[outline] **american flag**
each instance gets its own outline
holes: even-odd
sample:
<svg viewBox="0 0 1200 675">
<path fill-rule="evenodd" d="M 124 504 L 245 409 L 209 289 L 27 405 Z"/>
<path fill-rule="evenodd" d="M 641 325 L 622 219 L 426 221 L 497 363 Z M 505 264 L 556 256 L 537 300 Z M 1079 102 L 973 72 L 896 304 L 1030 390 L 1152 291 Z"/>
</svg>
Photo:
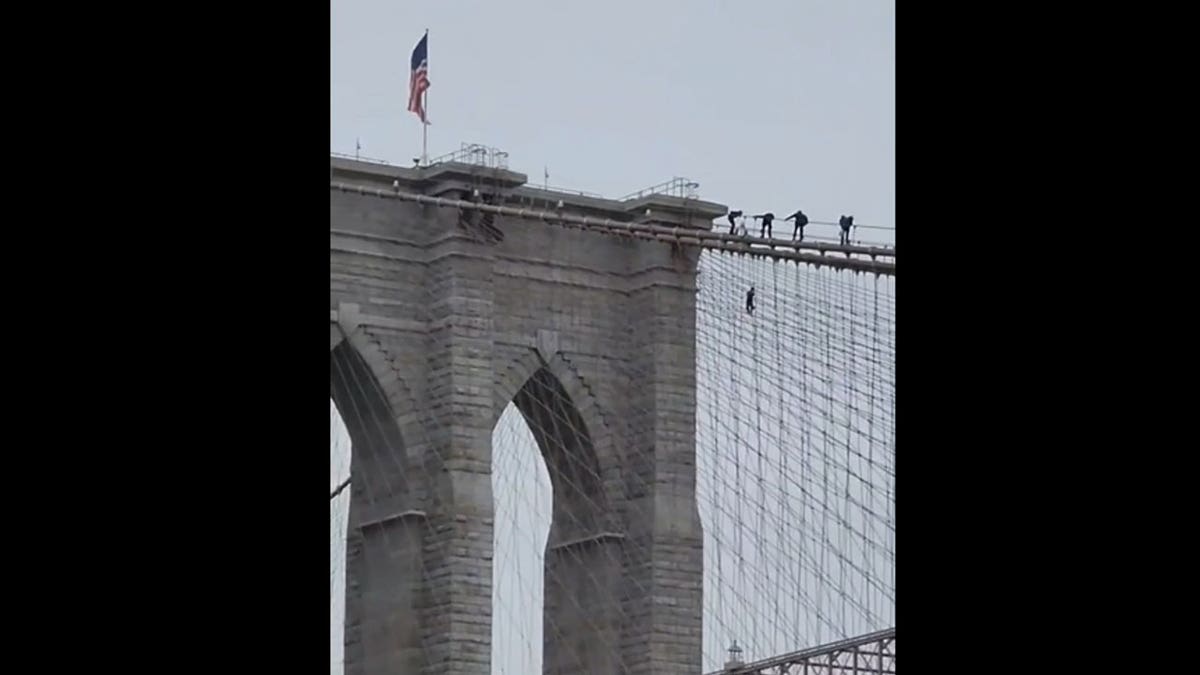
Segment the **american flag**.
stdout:
<svg viewBox="0 0 1200 675">
<path fill-rule="evenodd" d="M 413 51 L 411 59 L 410 92 L 408 110 L 417 114 L 423 123 L 428 124 L 425 111 L 424 98 L 425 91 L 429 88 L 427 54 L 427 47 L 428 33 L 426 32 Z"/>
</svg>

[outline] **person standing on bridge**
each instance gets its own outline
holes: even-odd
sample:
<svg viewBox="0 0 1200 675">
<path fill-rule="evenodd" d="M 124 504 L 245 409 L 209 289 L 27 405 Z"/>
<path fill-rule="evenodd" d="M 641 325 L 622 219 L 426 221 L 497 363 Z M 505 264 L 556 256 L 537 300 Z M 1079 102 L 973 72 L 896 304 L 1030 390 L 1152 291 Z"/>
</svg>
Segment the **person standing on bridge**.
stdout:
<svg viewBox="0 0 1200 675">
<path fill-rule="evenodd" d="M 853 216 L 842 215 L 839 220 L 839 225 L 841 229 L 840 238 L 840 244 L 844 246 L 850 245 L 850 232 L 853 225 Z"/>
<path fill-rule="evenodd" d="M 797 234 L 798 236 L 798 241 L 803 241 L 804 235 L 804 228 L 809 222 L 807 217 L 799 208 L 795 213 L 785 219 L 785 223 L 788 220 L 795 220 L 795 225 L 793 235 L 793 240 L 797 240 Z"/>
<path fill-rule="evenodd" d="M 771 230 L 773 221 L 776 216 L 771 212 L 767 212 L 763 214 L 752 216 L 756 220 L 762 220 L 762 225 L 760 229 L 760 238 L 772 238 Z"/>
<path fill-rule="evenodd" d="M 736 226 L 736 219 L 742 217 L 743 213 L 740 209 L 736 211 L 730 211 L 727 215 L 728 222 L 730 223 L 730 233 L 731 235 L 735 234 Z"/>
<path fill-rule="evenodd" d="M 746 298 L 746 311 L 751 315 L 753 315 L 755 308 L 755 288 L 752 286 L 747 293 Z"/>
</svg>

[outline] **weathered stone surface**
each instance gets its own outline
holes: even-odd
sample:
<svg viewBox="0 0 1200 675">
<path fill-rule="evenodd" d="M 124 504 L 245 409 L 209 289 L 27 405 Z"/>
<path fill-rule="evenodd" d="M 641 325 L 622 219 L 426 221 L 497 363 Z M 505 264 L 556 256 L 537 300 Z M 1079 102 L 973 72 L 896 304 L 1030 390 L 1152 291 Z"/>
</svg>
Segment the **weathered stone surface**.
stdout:
<svg viewBox="0 0 1200 675">
<path fill-rule="evenodd" d="M 478 236 L 468 214 L 336 191 L 331 193 L 331 387 L 354 444 L 347 614 L 347 673 L 490 673 L 493 496 L 491 492 L 491 432 L 504 406 L 515 401 L 538 440 L 554 484 L 554 515 L 546 553 L 544 670 L 548 673 L 699 673 L 701 668 L 702 538 L 695 498 L 695 258 L 673 252 L 670 246 L 499 218 L 492 224 L 505 234 L 500 243 Z M 399 175 L 406 190 L 422 190 L 416 171 L 341 162 L 334 178 L 386 184 Z M 590 199 L 587 213 L 597 214 L 604 203 Z"/>
</svg>

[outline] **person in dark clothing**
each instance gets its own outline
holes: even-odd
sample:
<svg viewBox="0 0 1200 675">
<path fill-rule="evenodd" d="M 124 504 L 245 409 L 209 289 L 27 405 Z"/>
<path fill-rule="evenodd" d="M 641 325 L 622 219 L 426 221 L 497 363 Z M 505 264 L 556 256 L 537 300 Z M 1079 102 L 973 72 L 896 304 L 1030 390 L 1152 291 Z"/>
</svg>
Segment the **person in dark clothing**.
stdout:
<svg viewBox="0 0 1200 675">
<path fill-rule="evenodd" d="M 762 220 L 762 225 L 760 229 L 760 238 L 772 238 L 771 231 L 772 225 L 775 215 L 770 212 L 753 216 L 754 219 L 758 220 Z"/>
<path fill-rule="evenodd" d="M 747 293 L 746 298 L 746 311 L 752 315 L 754 311 L 755 307 L 755 288 L 752 286 Z"/>
<path fill-rule="evenodd" d="M 798 241 L 803 241 L 804 237 L 804 228 L 809 222 L 807 217 L 799 208 L 795 213 L 785 219 L 785 223 L 788 220 L 795 220 L 795 225 L 793 235 L 793 240 L 796 240 L 798 234 Z"/>
<path fill-rule="evenodd" d="M 840 244 L 844 246 L 850 244 L 850 232 L 853 225 L 853 216 L 848 216 L 842 215 L 839 220 L 839 224 L 841 229 L 840 238 Z"/>
<path fill-rule="evenodd" d="M 736 223 L 734 219 L 740 218 L 744 213 L 740 210 L 735 211 L 730 211 L 727 216 L 728 221 L 730 224 L 730 235 L 735 234 Z"/>
</svg>

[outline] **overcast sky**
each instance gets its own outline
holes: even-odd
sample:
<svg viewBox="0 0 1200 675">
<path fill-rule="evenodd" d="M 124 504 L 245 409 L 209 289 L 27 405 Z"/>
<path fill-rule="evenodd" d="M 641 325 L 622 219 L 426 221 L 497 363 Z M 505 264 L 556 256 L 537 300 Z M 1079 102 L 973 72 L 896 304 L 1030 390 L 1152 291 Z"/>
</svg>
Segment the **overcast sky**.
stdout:
<svg viewBox="0 0 1200 675">
<path fill-rule="evenodd" d="M 544 165 L 550 169 L 550 184 L 618 197 L 679 175 L 699 181 L 701 197 L 749 211 L 771 210 L 782 216 L 801 206 L 813 220 L 832 220 L 851 212 L 858 223 L 895 226 L 894 2 L 886 0 L 681 0 L 582 2 L 546 0 L 408 2 L 403 0 L 331 0 L 331 151 L 353 153 L 360 138 L 363 155 L 408 165 L 421 151 L 421 124 L 406 108 L 410 52 L 426 28 L 429 32 L 430 156 L 458 149 L 460 142 L 482 143 L 510 152 L 510 166 L 541 184 Z"/>
</svg>

